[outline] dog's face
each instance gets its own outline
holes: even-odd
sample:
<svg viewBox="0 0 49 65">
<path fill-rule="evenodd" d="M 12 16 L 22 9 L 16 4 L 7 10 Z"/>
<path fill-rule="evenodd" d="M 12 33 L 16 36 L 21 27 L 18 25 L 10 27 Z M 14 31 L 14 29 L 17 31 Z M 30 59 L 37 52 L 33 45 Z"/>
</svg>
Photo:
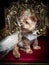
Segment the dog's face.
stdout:
<svg viewBox="0 0 49 65">
<path fill-rule="evenodd" d="M 33 14 L 31 12 L 29 8 L 28 10 L 22 11 L 22 13 L 20 17 L 20 21 L 22 25 L 22 26 L 25 30 L 32 31 L 34 30 L 37 22 L 37 19 L 35 15 L 31 15 Z"/>
<path fill-rule="evenodd" d="M 21 19 L 21 23 L 22 23 L 24 29 L 26 29 L 30 31 L 33 31 L 35 28 L 37 20 L 35 16 L 24 17 L 24 15 Z"/>
</svg>

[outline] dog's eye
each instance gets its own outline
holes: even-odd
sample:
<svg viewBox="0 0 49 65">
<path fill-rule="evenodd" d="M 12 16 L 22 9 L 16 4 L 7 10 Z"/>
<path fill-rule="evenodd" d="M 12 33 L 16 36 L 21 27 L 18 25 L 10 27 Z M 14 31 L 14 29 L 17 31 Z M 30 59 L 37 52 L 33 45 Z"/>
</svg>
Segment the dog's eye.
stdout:
<svg viewBox="0 0 49 65">
<path fill-rule="evenodd" d="M 29 24 L 27 21 L 24 23 Z"/>
</svg>

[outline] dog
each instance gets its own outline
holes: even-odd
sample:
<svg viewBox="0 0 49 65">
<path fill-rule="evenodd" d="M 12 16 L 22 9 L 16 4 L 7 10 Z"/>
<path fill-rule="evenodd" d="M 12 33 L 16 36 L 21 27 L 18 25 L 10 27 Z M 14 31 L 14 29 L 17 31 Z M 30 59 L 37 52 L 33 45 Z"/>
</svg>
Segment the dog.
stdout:
<svg viewBox="0 0 49 65">
<path fill-rule="evenodd" d="M 34 50 L 35 48 L 36 50 L 40 49 L 40 46 L 38 46 L 37 34 L 35 30 L 36 25 L 37 21 L 37 19 L 34 13 L 33 16 L 30 10 L 31 9 L 26 9 L 28 10 L 22 11 L 21 17 L 20 15 L 21 28 L 21 37 L 22 35 L 21 39 L 22 39 L 21 43 L 19 43 L 19 45 L 20 47 L 22 43 L 22 45 L 24 50 L 27 54 L 32 54 L 33 52 L 30 45 L 31 45 L 31 41 L 33 41 L 32 45 Z M 18 46 L 15 46 L 13 53 L 15 57 L 20 57 L 19 48 Z"/>
</svg>

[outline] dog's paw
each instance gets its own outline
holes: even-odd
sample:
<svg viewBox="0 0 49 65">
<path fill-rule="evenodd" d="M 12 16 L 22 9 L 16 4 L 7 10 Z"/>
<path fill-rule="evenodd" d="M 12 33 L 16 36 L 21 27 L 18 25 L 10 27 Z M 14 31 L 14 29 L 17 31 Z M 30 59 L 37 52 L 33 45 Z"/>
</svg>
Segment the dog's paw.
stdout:
<svg viewBox="0 0 49 65">
<path fill-rule="evenodd" d="M 27 49 L 25 50 L 27 54 L 32 54 L 34 52 L 30 49 Z"/>
<path fill-rule="evenodd" d="M 32 48 L 37 50 L 42 48 L 39 46 L 35 46 Z"/>
<path fill-rule="evenodd" d="M 16 58 L 20 58 L 20 53 L 15 51 L 14 49 L 13 52 L 13 56 Z"/>
</svg>

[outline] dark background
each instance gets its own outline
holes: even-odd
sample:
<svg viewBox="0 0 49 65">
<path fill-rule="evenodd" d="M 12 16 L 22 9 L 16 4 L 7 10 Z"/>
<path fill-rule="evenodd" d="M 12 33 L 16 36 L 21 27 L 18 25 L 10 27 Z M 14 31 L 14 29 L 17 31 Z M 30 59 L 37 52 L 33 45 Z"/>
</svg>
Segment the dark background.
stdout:
<svg viewBox="0 0 49 65">
<path fill-rule="evenodd" d="M 17 2 L 19 0 L 0 0 L 0 30 L 4 28 L 5 27 L 5 23 L 4 14 L 4 9 L 5 7 L 9 7 L 9 6 L 12 1 L 16 1 Z M 45 4 L 43 5 L 47 5 L 49 8 L 49 4 L 48 0 L 37 0 L 38 1 L 36 2 L 41 1 Z M 20 1 L 21 1 L 22 0 L 20 0 Z"/>
</svg>

